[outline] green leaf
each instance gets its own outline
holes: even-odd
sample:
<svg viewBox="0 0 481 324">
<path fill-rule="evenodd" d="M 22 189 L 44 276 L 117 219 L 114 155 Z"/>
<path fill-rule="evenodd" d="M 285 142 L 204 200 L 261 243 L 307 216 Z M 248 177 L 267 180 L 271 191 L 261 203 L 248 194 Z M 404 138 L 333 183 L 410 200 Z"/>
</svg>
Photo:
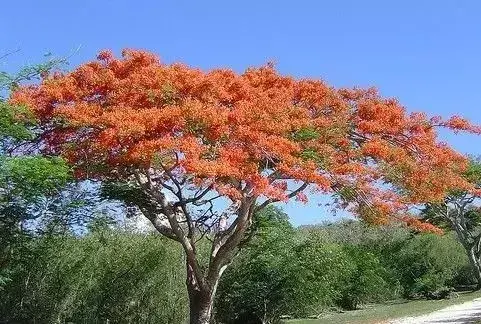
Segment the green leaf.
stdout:
<svg viewBox="0 0 481 324">
<path fill-rule="evenodd" d="M 0 140 L 10 139 L 15 142 L 26 140 L 30 140 L 34 137 L 29 127 L 35 123 L 35 120 L 30 111 L 24 106 L 17 106 L 11 105 L 5 102 L 0 102 Z"/>
<path fill-rule="evenodd" d="M 317 139 L 320 137 L 320 134 L 315 130 L 311 128 L 305 128 L 299 130 L 295 132 L 291 135 L 293 139 L 294 140 L 299 142 Z"/>
<path fill-rule="evenodd" d="M 60 158 L 50 158 L 39 156 L 21 156 L 17 157 L 0 157 L 0 188 L 4 188 L 4 191 L 11 195 L 20 195 L 28 199 L 32 199 L 37 196 L 52 194 L 67 183 L 71 178 L 70 171 L 65 162 Z"/>
</svg>

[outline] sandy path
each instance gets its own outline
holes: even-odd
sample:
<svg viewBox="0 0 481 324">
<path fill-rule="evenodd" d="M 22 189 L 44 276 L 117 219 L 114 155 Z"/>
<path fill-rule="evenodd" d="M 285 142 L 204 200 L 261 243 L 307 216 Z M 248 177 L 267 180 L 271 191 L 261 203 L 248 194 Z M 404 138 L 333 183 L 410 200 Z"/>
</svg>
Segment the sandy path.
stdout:
<svg viewBox="0 0 481 324">
<path fill-rule="evenodd" d="M 446 308 L 425 315 L 414 317 L 407 317 L 389 321 L 390 324 L 440 324 L 460 324 L 481 322 L 481 298 L 479 298 L 462 304 L 450 306 Z"/>
</svg>

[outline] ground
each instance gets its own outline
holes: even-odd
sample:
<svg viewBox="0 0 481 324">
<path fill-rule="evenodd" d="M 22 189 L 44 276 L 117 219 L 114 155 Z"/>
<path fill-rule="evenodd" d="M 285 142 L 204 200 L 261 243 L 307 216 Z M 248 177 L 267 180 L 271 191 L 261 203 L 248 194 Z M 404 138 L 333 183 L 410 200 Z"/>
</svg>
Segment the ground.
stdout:
<svg viewBox="0 0 481 324">
<path fill-rule="evenodd" d="M 311 320 L 293 320 L 286 322 L 289 324 L 379 324 L 411 324 L 434 323 L 438 324 L 447 323 L 451 324 L 472 323 L 481 323 L 481 292 L 476 292 L 472 293 L 461 293 L 459 297 L 446 300 L 432 301 L 425 300 L 411 301 L 399 301 L 391 304 L 379 305 L 375 305 L 359 310 L 341 313 L 330 313 L 319 319 Z"/>
<path fill-rule="evenodd" d="M 481 298 L 480 298 L 461 304 L 450 306 L 443 309 L 425 315 L 413 317 L 408 317 L 388 322 L 391 324 L 425 324 L 444 323 L 448 324 L 481 323 Z"/>
</svg>

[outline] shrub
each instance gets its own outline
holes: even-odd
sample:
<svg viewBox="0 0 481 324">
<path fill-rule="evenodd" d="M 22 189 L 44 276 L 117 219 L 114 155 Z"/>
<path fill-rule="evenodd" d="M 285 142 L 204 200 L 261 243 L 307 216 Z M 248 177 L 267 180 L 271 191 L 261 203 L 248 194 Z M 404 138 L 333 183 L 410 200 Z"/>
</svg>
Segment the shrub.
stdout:
<svg viewBox="0 0 481 324">
<path fill-rule="evenodd" d="M 343 246 L 349 258 L 350 266 L 349 276 L 339 290 L 343 293 L 338 303 L 342 308 L 352 310 L 357 308 L 360 304 L 372 302 L 378 302 L 394 298 L 396 289 L 389 280 L 389 271 L 382 265 L 378 256 L 360 246 L 351 245 Z"/>
<path fill-rule="evenodd" d="M 128 234 L 120 232 L 107 231 L 100 233 L 95 233 L 83 238 L 61 237 L 39 239 L 35 248 L 36 261 L 24 266 L 26 270 L 24 274 L 13 279 L 5 288 L 0 301 L 0 308 L 4 322 L 21 323 L 62 323 L 66 322 L 83 323 L 104 323 L 108 321 L 115 323 L 181 323 L 186 317 L 187 296 L 183 286 L 184 279 L 182 252 L 158 236 Z"/>
<path fill-rule="evenodd" d="M 311 239 L 297 247 L 298 268 L 296 270 L 295 275 L 300 283 L 299 289 L 296 293 L 302 307 L 298 309 L 298 315 L 302 316 L 319 314 L 324 310 L 332 306 L 335 306 L 342 297 L 344 285 L 349 279 L 354 268 L 349 256 L 340 245 L 331 243 L 326 243 Z"/>
<path fill-rule="evenodd" d="M 221 279 L 216 300 L 216 318 L 223 323 L 258 323 L 262 322 L 269 323 L 276 322 L 280 316 L 297 307 L 294 299 L 297 286 L 296 277 L 292 275 L 295 264 L 295 256 L 293 248 L 295 243 L 295 235 L 294 230 L 287 220 L 287 216 L 276 208 L 268 208 L 257 218 L 257 222 L 254 226 L 256 231 L 256 236 L 227 270 Z"/>
<path fill-rule="evenodd" d="M 397 254 L 393 255 L 395 259 L 400 280 L 404 288 L 404 295 L 410 298 L 420 296 L 431 298 L 435 297 L 442 291 L 446 291 L 456 283 L 456 279 L 463 269 L 468 263 L 467 257 L 462 247 L 451 234 L 440 236 L 432 234 L 425 234 L 421 235 L 416 235 L 406 242 Z"/>
</svg>

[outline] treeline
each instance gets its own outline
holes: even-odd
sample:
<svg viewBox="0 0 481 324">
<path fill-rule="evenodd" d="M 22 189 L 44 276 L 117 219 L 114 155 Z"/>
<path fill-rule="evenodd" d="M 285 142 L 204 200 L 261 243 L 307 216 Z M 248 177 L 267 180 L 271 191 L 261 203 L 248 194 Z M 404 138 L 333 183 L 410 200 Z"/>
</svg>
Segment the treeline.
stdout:
<svg viewBox="0 0 481 324">
<path fill-rule="evenodd" d="M 402 298 L 443 298 L 455 287 L 474 284 L 475 280 L 462 247 L 450 233 L 440 236 L 425 234 L 414 234 L 400 226 L 372 227 L 356 221 L 344 221 L 326 225 L 293 228 L 284 213 L 271 207 L 262 214 L 254 225 L 254 238 L 242 251 L 232 266 L 224 272 L 215 304 L 215 320 L 219 323 L 274 323 L 285 317 L 303 317 L 316 316 L 328 310 L 354 309 L 366 304 Z M 11 260 L 0 287 L 0 317 L 2 323 L 184 323 L 188 315 L 188 298 L 185 289 L 185 260 L 182 250 L 170 241 L 155 234 L 138 233 L 119 226 L 98 222 L 85 235 L 65 234 L 45 234 L 25 238 L 17 243 L 15 253 L 18 257 Z"/>
</svg>

